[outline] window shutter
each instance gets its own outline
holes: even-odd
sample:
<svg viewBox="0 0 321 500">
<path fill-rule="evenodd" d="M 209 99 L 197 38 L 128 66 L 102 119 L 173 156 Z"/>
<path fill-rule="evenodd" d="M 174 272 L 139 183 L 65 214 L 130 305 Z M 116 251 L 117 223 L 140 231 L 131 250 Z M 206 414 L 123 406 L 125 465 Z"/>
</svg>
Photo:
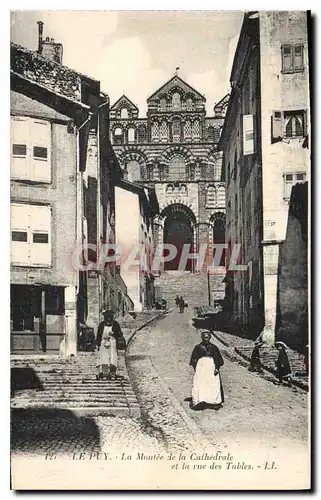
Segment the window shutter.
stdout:
<svg viewBox="0 0 321 500">
<path fill-rule="evenodd" d="M 28 205 L 22 204 L 11 204 L 11 233 L 16 232 L 27 233 L 27 242 L 24 238 L 20 238 L 25 241 L 13 241 L 11 235 L 11 263 L 18 265 L 27 265 L 30 263 L 29 244 L 28 238 L 29 216 Z"/>
<path fill-rule="evenodd" d="M 255 153 L 254 152 L 254 124 L 253 115 L 243 115 L 243 155 L 247 155 Z"/>
<path fill-rule="evenodd" d="M 294 69 L 302 69 L 303 67 L 303 45 L 297 45 L 292 49 L 294 49 L 293 60 L 293 65 Z"/>
<path fill-rule="evenodd" d="M 282 112 L 280 111 L 273 111 L 272 118 L 272 142 L 274 141 L 282 140 L 283 134 L 282 116 Z"/>
<path fill-rule="evenodd" d="M 30 120 L 26 117 L 11 117 L 11 179 L 27 180 L 31 177 L 29 175 L 30 157 Z"/>
<path fill-rule="evenodd" d="M 30 179 L 34 181 L 45 182 L 51 182 L 51 123 L 41 120 L 36 119 L 31 121 L 31 149 L 32 147 L 31 156 L 32 159 L 31 164 L 31 175 Z"/>
<path fill-rule="evenodd" d="M 27 233 L 27 241 L 12 241 L 12 236 L 11 239 L 11 263 L 18 265 L 28 265 L 30 261 L 28 232 L 29 230 L 29 205 L 23 204 L 11 204 L 11 236 L 12 232 L 17 231 Z"/>
<path fill-rule="evenodd" d="M 30 245 L 31 265 L 51 265 L 51 210 L 50 206 L 29 205 L 30 219 L 30 224 L 31 240 Z M 38 235 L 34 238 L 32 235 Z M 40 242 L 34 242 L 34 240 L 38 241 Z"/>
<path fill-rule="evenodd" d="M 292 46 L 290 45 L 283 45 L 281 49 L 282 51 L 282 71 L 288 71 L 292 69 Z"/>
</svg>

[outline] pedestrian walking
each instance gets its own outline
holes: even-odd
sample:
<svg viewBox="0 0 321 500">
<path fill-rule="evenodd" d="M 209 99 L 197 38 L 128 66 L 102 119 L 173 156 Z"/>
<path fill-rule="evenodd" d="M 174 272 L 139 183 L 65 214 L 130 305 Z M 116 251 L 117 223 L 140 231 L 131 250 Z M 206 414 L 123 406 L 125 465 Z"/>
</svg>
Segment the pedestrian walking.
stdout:
<svg viewBox="0 0 321 500">
<path fill-rule="evenodd" d="M 175 303 L 177 308 L 179 308 L 180 301 L 180 297 L 177 295 L 175 299 Z"/>
<path fill-rule="evenodd" d="M 125 348 L 126 344 L 119 323 L 115 320 L 113 311 L 105 310 L 103 313 L 104 320 L 99 324 L 97 332 L 96 343 L 98 351 L 97 362 L 97 373 L 96 378 L 98 379 L 109 378 L 114 380 L 116 376 L 118 361 L 118 349 Z"/>
<path fill-rule="evenodd" d="M 261 340 L 257 340 L 255 343 L 251 356 L 249 371 L 262 373 L 263 372 L 262 365 L 260 357 L 260 347 L 262 347 L 263 346 L 265 342 Z"/>
<path fill-rule="evenodd" d="M 292 385 L 291 372 L 291 368 L 287 352 L 287 348 L 286 344 L 280 341 L 278 341 L 274 343 L 278 351 L 278 357 L 276 362 L 276 366 L 278 381 L 279 385 L 283 383 L 283 381 L 287 382 L 288 386 L 291 387 Z"/>
<path fill-rule="evenodd" d="M 184 313 L 185 307 L 185 302 L 182 296 L 181 296 L 179 300 L 179 311 L 180 313 Z"/>
<path fill-rule="evenodd" d="M 202 330 L 201 335 L 202 341 L 197 345 L 193 349 L 190 361 L 190 365 L 195 369 L 193 380 L 192 393 L 192 409 L 202 409 L 208 406 L 219 409 L 224 401 L 224 393 L 219 370 L 223 366 L 224 361 L 217 346 L 210 342 L 211 336 L 210 332 Z"/>
</svg>

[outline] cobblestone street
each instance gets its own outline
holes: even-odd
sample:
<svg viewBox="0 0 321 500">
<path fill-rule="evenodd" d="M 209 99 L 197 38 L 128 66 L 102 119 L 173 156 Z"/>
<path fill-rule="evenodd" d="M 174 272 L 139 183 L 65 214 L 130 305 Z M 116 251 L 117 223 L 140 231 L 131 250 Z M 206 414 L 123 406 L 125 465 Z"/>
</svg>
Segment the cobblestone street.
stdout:
<svg viewBox="0 0 321 500">
<path fill-rule="evenodd" d="M 129 345 L 126 355 L 128 372 L 141 409 L 142 418 L 102 416 L 85 416 L 69 415 L 65 412 L 46 418 L 31 416 L 27 425 L 23 417 L 14 420 L 15 431 L 20 437 L 13 452 L 14 466 L 19 467 L 23 458 L 36 459 L 54 456 L 54 460 L 45 460 L 53 478 L 57 474 L 62 463 L 69 469 L 76 463 L 77 470 L 83 470 L 84 462 L 98 476 L 97 480 L 102 488 L 106 479 L 115 480 L 115 466 L 118 475 L 128 470 L 128 465 L 118 459 L 125 455 L 135 457 L 139 453 L 150 455 L 171 453 L 201 460 L 203 455 L 217 453 L 224 457 L 230 452 L 238 469 L 248 465 L 264 469 L 266 463 L 282 470 L 281 475 L 273 477 L 273 471 L 263 471 L 253 478 L 253 488 L 258 487 L 271 478 L 282 489 L 282 481 L 289 481 L 295 476 L 302 485 L 309 471 L 300 464 L 308 463 L 308 394 L 301 389 L 276 386 L 268 379 L 249 372 L 245 367 L 224 357 L 225 348 L 214 338 L 223 355 L 225 363 L 221 370 L 225 394 L 225 405 L 218 411 L 210 410 L 194 411 L 188 406 L 191 393 L 193 370 L 188 364 L 192 349 L 200 340 L 199 332 L 191 325 L 192 311 L 180 315 L 175 309 L 157 322 L 137 332 Z M 142 463 L 134 459 L 130 466 L 134 488 L 142 471 L 141 467 L 150 468 L 150 481 L 155 473 L 153 466 L 168 473 L 168 469 L 160 469 L 160 464 Z M 178 488 L 186 483 L 186 471 L 180 470 L 176 476 Z M 106 472 L 103 457 L 109 457 L 108 452 L 113 458 L 112 467 Z M 240 471 L 236 469 L 230 479 L 246 481 L 246 476 L 237 476 Z M 222 475 L 223 487 L 219 479 L 215 479 L 215 486 L 225 488 Z M 195 481 L 200 480 L 199 472 L 193 476 Z M 207 487 L 214 487 L 210 478 Z"/>
</svg>

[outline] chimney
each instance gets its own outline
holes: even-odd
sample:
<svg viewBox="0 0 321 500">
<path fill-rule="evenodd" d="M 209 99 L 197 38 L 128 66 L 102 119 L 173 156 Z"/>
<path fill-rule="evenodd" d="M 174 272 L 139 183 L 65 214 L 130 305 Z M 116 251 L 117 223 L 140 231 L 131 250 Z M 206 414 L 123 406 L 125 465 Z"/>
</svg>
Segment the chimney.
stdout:
<svg viewBox="0 0 321 500">
<path fill-rule="evenodd" d="M 52 61 L 62 64 L 63 48 L 62 43 L 56 43 L 53 38 L 46 37 L 43 41 L 43 27 L 44 23 L 42 21 L 38 21 L 38 53 L 44 57 Z"/>
<path fill-rule="evenodd" d="M 42 52 L 43 34 L 43 24 L 45 24 L 41 21 L 39 21 L 37 22 L 38 26 L 38 53 L 41 54 Z"/>
</svg>

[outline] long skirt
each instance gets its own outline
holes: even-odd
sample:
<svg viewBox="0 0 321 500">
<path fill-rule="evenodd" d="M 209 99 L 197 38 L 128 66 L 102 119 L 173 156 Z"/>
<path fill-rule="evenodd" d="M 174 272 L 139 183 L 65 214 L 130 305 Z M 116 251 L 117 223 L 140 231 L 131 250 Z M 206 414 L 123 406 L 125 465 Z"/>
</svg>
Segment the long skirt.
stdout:
<svg viewBox="0 0 321 500">
<path fill-rule="evenodd" d="M 105 374 L 109 373 L 111 367 L 117 368 L 117 354 L 116 339 L 112 337 L 110 339 L 109 345 L 107 348 L 104 344 L 104 338 L 102 340 L 99 352 L 98 350 L 97 365 L 99 373 Z"/>
<path fill-rule="evenodd" d="M 192 401 L 194 406 L 200 403 L 204 403 L 216 405 L 223 402 L 220 374 L 214 375 L 215 366 L 213 358 L 207 357 L 203 357 L 198 360 L 193 380 L 192 395 Z"/>
</svg>

